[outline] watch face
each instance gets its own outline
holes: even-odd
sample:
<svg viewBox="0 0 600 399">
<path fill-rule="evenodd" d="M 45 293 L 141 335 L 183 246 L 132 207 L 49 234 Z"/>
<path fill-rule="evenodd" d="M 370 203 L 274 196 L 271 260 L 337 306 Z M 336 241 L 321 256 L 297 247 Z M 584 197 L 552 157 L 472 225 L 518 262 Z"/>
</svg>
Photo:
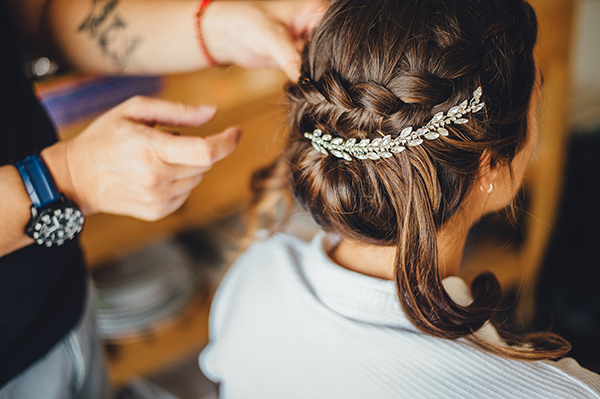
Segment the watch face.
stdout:
<svg viewBox="0 0 600 399">
<path fill-rule="evenodd" d="M 53 245 L 62 245 L 66 241 L 72 239 L 75 235 L 81 231 L 84 219 L 80 210 L 68 206 L 63 208 L 42 210 L 32 223 L 30 235 L 39 245 L 45 245 L 49 247 Z"/>
</svg>

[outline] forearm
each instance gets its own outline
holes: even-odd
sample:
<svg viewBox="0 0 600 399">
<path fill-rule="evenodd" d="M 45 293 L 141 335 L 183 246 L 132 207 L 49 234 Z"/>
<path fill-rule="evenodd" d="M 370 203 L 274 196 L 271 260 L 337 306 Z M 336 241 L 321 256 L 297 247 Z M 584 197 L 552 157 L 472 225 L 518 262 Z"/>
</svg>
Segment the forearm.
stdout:
<svg viewBox="0 0 600 399">
<path fill-rule="evenodd" d="M 214 59 L 213 63 L 237 65 L 250 68 L 281 68 L 293 81 L 299 77 L 300 50 L 324 10 L 318 0 L 216 1 L 204 8 L 201 26 L 203 40 L 199 43 L 197 14 L 200 0 L 11 0 L 15 18 L 24 36 L 62 61 L 80 68 L 108 73 L 131 73 L 160 74 L 189 71 L 209 66 L 209 56 Z"/>
<path fill-rule="evenodd" d="M 53 0 L 45 7 L 40 18 L 51 38 L 56 51 L 67 63 L 79 68 L 107 73 L 132 73 L 159 74 L 188 71 L 205 67 L 207 63 L 199 51 L 195 27 L 195 12 L 198 6 L 197 1 L 143 0 Z"/>
<path fill-rule="evenodd" d="M 25 230 L 31 216 L 30 210 L 32 203 L 17 169 L 11 164 L 0 167 L 0 214 L 0 257 L 33 243 L 33 240 L 26 235 Z M 80 199 L 74 189 L 69 170 L 65 142 L 58 142 L 53 145 L 44 149 L 40 154 L 47 165 L 59 192 L 78 203 Z M 89 209 L 81 209 L 84 213 L 89 214 Z"/>
</svg>

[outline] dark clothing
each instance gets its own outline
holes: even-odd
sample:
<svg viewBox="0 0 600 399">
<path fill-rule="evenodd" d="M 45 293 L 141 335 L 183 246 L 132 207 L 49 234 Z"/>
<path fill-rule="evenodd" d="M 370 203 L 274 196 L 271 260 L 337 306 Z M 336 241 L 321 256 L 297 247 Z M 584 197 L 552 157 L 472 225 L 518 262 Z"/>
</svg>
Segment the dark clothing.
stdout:
<svg viewBox="0 0 600 399">
<path fill-rule="evenodd" d="M 45 354 L 76 325 L 81 317 L 86 296 L 86 282 L 87 274 L 79 243 L 75 240 L 55 249 L 31 245 L 0 258 L 0 387 Z M 25 77 L 16 37 L 6 5 L 0 0 L 0 166 L 8 164 L 39 151 L 57 141 L 55 129 L 33 93 L 31 83 Z"/>
</svg>

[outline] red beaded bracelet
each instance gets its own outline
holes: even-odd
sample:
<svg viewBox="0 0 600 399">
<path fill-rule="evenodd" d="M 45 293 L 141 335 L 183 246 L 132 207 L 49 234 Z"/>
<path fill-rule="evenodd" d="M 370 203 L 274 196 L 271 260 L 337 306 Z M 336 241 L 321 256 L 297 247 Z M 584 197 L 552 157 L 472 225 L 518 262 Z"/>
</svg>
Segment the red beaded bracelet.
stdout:
<svg viewBox="0 0 600 399">
<path fill-rule="evenodd" d="M 210 66 L 219 66 L 223 65 L 216 61 L 209 51 L 206 45 L 204 38 L 201 24 L 203 15 L 205 10 L 212 0 L 202 0 L 199 7 L 198 11 L 196 15 L 196 22 L 197 36 L 199 41 L 200 47 L 204 56 L 208 62 Z"/>
</svg>

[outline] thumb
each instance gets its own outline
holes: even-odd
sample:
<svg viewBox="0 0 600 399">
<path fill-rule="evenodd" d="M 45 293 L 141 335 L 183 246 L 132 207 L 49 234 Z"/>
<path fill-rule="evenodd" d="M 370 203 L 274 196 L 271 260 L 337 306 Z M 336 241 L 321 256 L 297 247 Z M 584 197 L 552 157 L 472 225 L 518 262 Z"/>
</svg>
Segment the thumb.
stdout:
<svg viewBox="0 0 600 399">
<path fill-rule="evenodd" d="M 193 136 L 179 135 L 175 135 L 165 132 L 154 130 L 155 134 L 155 138 L 152 142 L 153 149 L 160 159 L 167 164 L 176 165 L 182 165 L 200 167 L 209 167 L 214 163 L 224 158 L 232 152 L 236 148 L 241 136 L 241 130 L 237 127 L 231 127 L 221 133 L 205 138 Z"/>
<path fill-rule="evenodd" d="M 207 137 L 206 142 L 212 147 L 212 159 L 214 163 L 226 157 L 234 151 L 242 136 L 242 130 L 238 127 L 230 127 L 221 133 Z"/>
<path fill-rule="evenodd" d="M 271 35 L 266 39 L 265 48 L 269 54 L 278 66 L 288 77 L 293 82 L 297 82 L 300 76 L 301 57 L 297 47 L 290 36 L 288 30 L 282 25 L 280 25 L 271 31 Z"/>
</svg>

